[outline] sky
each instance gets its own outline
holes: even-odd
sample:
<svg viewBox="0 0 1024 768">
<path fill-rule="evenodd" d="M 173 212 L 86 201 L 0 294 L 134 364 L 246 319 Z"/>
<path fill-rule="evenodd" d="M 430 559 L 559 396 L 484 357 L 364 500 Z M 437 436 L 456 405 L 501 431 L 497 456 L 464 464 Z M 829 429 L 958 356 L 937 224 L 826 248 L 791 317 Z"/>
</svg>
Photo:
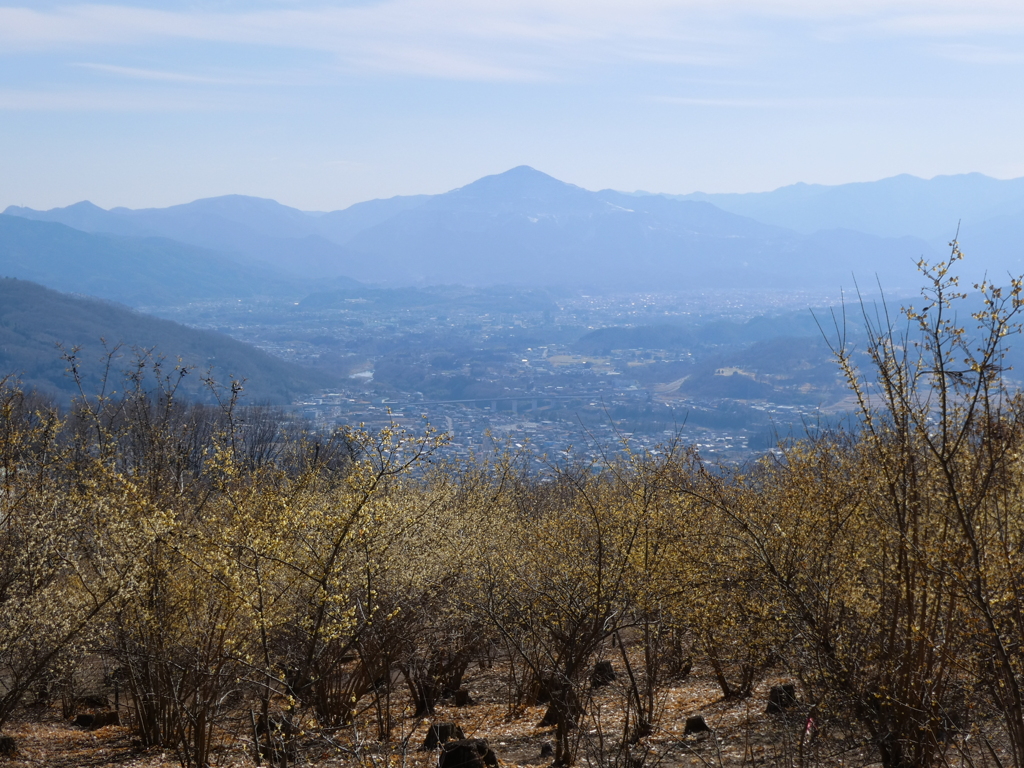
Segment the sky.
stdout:
<svg viewBox="0 0 1024 768">
<path fill-rule="evenodd" d="M 677 193 L 762 191 L 797 182 L 836 184 L 908 173 L 921 177 L 978 171 L 1001 179 L 1024 176 L 1024 4 L 1018 0 L 361 0 L 346 2 L 283 0 L 148 1 L 92 3 L 0 0 L 0 209 L 10 204 L 49 209 L 87 199 L 104 208 L 164 206 L 222 194 L 254 194 L 307 210 L 335 210 L 365 199 L 442 192 L 524 163 L 580 187 Z"/>
</svg>

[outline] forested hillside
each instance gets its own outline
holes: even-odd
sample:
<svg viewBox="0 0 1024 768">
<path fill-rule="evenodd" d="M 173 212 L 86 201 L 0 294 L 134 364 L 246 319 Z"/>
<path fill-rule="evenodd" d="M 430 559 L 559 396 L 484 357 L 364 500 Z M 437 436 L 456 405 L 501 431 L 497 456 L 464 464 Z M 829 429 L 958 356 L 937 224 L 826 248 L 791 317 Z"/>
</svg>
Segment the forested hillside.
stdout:
<svg viewBox="0 0 1024 768">
<path fill-rule="evenodd" d="M 56 290 L 80 293 L 113 300 L 133 306 L 157 306 L 213 299 L 234 298 L 301 290 L 270 268 L 250 265 L 242 266 L 224 254 L 162 238 L 116 236 L 86 233 L 58 223 L 34 221 L 14 216 L 0 215 L 0 275 L 38 282 Z"/>
<path fill-rule="evenodd" d="M 15 375 L 24 387 L 35 388 L 67 403 L 78 391 L 78 385 L 67 374 L 68 363 L 61 354 L 75 351 L 81 366 L 82 383 L 87 392 L 99 391 L 108 353 L 118 348 L 111 361 L 115 377 L 133 366 L 138 353 L 151 352 L 166 359 L 165 370 L 170 371 L 179 363 L 193 370 L 182 383 L 182 392 L 192 398 L 209 399 L 210 393 L 201 379 L 210 376 L 224 386 L 233 379 L 243 382 L 248 402 L 290 403 L 295 397 L 329 387 L 329 376 L 286 363 L 251 346 L 214 332 L 195 330 L 173 322 L 148 316 L 120 305 L 91 298 L 63 294 L 24 280 L 0 277 L 0 376 Z"/>
</svg>

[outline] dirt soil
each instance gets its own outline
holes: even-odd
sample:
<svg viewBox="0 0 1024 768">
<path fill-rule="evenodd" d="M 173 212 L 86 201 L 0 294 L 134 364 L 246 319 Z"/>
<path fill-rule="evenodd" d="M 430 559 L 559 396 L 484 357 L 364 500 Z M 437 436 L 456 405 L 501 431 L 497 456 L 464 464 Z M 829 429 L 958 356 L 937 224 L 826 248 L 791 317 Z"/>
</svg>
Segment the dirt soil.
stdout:
<svg viewBox="0 0 1024 768">
<path fill-rule="evenodd" d="M 725 702 L 708 671 L 696 668 L 688 678 L 663 692 L 661 716 L 653 733 L 625 754 L 617 749 L 623 732 L 623 713 L 626 691 L 620 680 L 592 693 L 587 727 L 578 732 L 580 765 L 716 768 L 807 765 L 828 766 L 865 766 L 872 760 L 861 740 L 835 730 L 825 734 L 817 724 L 807 731 L 807 708 L 798 704 L 787 716 L 765 714 L 770 686 L 791 680 L 775 678 L 764 681 L 749 700 Z M 486 738 L 503 766 L 547 766 L 553 761 L 541 751 L 553 739 L 554 729 L 538 727 L 546 707 L 528 707 L 509 713 L 499 664 L 493 669 L 472 669 L 464 681 L 474 700 L 469 707 L 440 706 L 434 717 L 412 720 L 400 686 L 395 689 L 397 717 L 391 744 L 375 744 L 376 727 L 367 711 L 357 728 L 331 736 L 309 735 L 300 740 L 291 765 L 435 768 L 438 753 L 419 750 L 431 722 L 456 722 L 470 738 Z M 150 768 L 181 765 L 175 754 L 157 750 L 143 751 L 127 726 L 109 726 L 92 732 L 69 724 L 52 711 L 11 723 L 4 733 L 16 739 L 17 755 L 0 759 L 0 768 L 115 766 Z M 247 725 L 248 711 L 228 720 L 212 765 L 233 767 L 256 765 Z M 702 714 L 711 732 L 684 735 L 686 719 Z"/>
</svg>

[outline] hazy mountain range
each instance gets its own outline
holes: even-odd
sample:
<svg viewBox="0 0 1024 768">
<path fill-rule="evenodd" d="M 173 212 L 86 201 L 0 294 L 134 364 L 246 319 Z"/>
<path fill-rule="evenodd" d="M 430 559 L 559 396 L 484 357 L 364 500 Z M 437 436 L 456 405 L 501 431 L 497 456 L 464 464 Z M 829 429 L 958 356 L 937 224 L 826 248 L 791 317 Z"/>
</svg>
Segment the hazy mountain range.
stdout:
<svg viewBox="0 0 1024 768">
<path fill-rule="evenodd" d="M 927 180 L 905 174 L 876 181 L 829 186 L 800 183 L 764 193 L 664 195 L 676 200 L 709 202 L 726 211 L 803 233 L 838 228 L 850 229 L 883 237 L 914 236 L 941 247 L 953 238 L 961 221 L 961 238 L 969 245 L 976 237 L 989 235 L 1004 228 L 1006 220 L 1024 221 L 1024 179 L 998 180 L 976 173 L 939 177 Z M 1016 244 L 1007 240 L 1006 245 L 1012 247 Z"/>
<path fill-rule="evenodd" d="M 137 250 L 136 261 L 159 260 L 155 250 L 171 248 L 168 239 L 194 248 L 174 251 L 175 271 L 189 284 L 226 295 L 287 287 L 301 292 L 303 282 L 343 276 L 381 285 L 449 283 L 534 285 L 629 290 L 672 290 L 730 286 L 746 289 L 833 289 L 851 284 L 851 272 L 870 285 L 877 275 L 891 290 L 915 286 L 914 260 L 939 255 L 963 219 L 961 241 L 980 267 L 996 273 L 1020 267 L 1019 237 L 1024 234 L 1024 180 L 1000 181 L 974 174 L 924 180 L 903 176 L 871 183 L 836 186 L 796 185 L 771 192 L 746 195 L 658 195 L 585 190 L 523 166 L 442 194 L 374 200 L 329 213 L 308 213 L 263 199 L 240 196 L 213 198 L 161 209 L 102 209 L 87 202 L 47 211 L 9 206 L 6 216 L 57 224 L 107 239 L 89 244 L 91 252 Z M 38 229 L 18 235 L 37 239 L 24 249 L 61 250 L 70 237 L 66 231 Z M 0 271 L 47 281 L 42 273 L 20 273 L 3 248 Z M 190 277 L 189 258 L 198 258 L 213 275 Z M 245 275 L 233 279 L 231 261 L 245 266 Z M 201 256 L 195 248 L 218 254 Z"/>
<path fill-rule="evenodd" d="M 106 239 L 74 242 L 74 247 L 94 254 L 111 253 L 111 268 L 127 284 L 115 299 L 146 292 L 146 262 L 160 262 L 203 296 L 302 289 L 315 281 L 343 276 L 381 285 L 457 283 L 476 285 L 508 284 L 628 290 L 673 290 L 731 286 L 744 289 L 833 289 L 852 284 L 851 274 L 870 286 L 877 276 L 890 290 L 912 288 L 917 282 L 913 264 L 919 257 L 939 257 L 961 221 L 961 242 L 978 269 L 997 274 L 1024 268 L 1019 244 L 1024 236 L 1024 179 L 1002 181 L 975 174 L 923 180 L 908 176 L 831 187 L 800 184 L 765 193 L 666 195 L 586 190 L 522 166 L 443 194 L 373 200 L 329 213 L 305 212 L 264 199 L 232 195 L 160 209 L 102 209 L 87 202 L 45 211 L 9 206 L 6 217 L 59 224 Z M 50 283 L 45 273 L 60 253 L 68 253 L 69 232 L 56 229 L 12 230 L 0 230 L 0 272 Z M 21 254 L 38 252 L 36 272 L 26 273 L 4 242 L 17 235 Z M 125 258 L 136 262 L 136 270 L 125 270 Z M 153 303 L 172 299 L 153 294 Z"/>
</svg>

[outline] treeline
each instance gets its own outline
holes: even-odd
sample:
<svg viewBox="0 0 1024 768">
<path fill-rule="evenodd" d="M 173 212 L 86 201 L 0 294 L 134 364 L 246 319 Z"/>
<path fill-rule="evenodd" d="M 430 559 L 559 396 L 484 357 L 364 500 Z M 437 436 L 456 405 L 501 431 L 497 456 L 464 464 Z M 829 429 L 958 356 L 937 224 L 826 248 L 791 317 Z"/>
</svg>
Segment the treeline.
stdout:
<svg viewBox="0 0 1024 768">
<path fill-rule="evenodd" d="M 440 435 L 347 430 L 325 437 L 291 428 L 268 411 L 239 407 L 235 387 L 213 409 L 178 402 L 173 371 L 153 390 L 137 375 L 120 394 L 80 399 L 65 413 L 7 383 L 0 396 L 0 727 L 28 700 L 69 687 L 82 660 L 101 656 L 122 689 L 141 743 L 175 751 L 185 766 L 205 766 L 224 733 L 242 734 L 267 763 L 288 764 L 299 741 L 313 737 L 358 756 L 366 741 L 399 747 L 401 718 L 428 716 L 443 698 L 456 695 L 470 663 L 500 663 L 510 713 L 544 695 L 556 731 L 554 761 L 642 765 L 648 738 L 663 725 L 664 691 L 696 661 L 711 668 L 724 698 L 746 698 L 769 672 L 797 680 L 818 732 L 834 726 L 857 734 L 884 768 L 917 768 L 952 763 L 1024 766 L 1024 398 L 1006 391 L 1003 346 L 1015 332 L 1022 287 L 979 286 L 986 299 L 970 335 L 955 323 L 957 250 L 949 261 L 929 269 L 925 305 L 897 317 L 869 316 L 871 384 L 854 368 L 838 322 L 834 351 L 861 411 L 857 429 L 821 429 L 740 470 L 705 466 L 695 452 L 675 442 L 660 452 L 595 463 L 564 462 L 539 475 L 526 473 L 514 453 L 462 464 L 440 459 Z M 607 734 L 589 698 L 593 662 L 606 653 L 621 654 L 625 729 Z"/>
</svg>

